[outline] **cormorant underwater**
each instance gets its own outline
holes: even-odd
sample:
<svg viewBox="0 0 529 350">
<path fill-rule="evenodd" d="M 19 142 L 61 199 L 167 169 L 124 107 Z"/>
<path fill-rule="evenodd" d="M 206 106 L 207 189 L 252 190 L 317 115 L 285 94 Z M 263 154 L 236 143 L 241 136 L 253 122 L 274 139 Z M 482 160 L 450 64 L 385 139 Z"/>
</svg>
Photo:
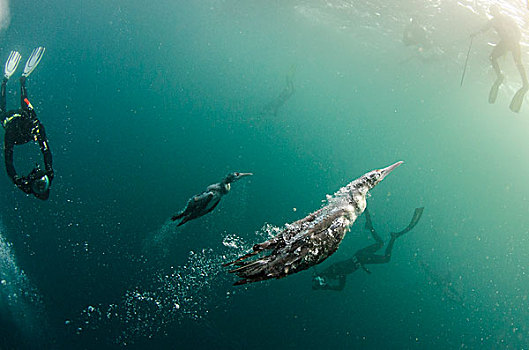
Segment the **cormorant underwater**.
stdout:
<svg viewBox="0 0 529 350">
<path fill-rule="evenodd" d="M 346 233 L 357 218 L 366 208 L 366 198 L 368 191 L 378 184 L 392 171 L 404 162 L 400 161 L 383 169 L 378 169 L 367 173 L 343 187 L 330 197 L 324 207 L 293 223 L 285 225 L 284 229 L 268 241 L 253 246 L 253 251 L 231 262 L 224 264 L 224 266 L 234 265 L 238 267 L 228 272 L 234 273 L 242 279 L 234 284 L 239 285 L 275 278 L 280 278 L 309 268 L 322 262 L 337 250 Z M 270 253 L 253 260 L 246 260 L 251 257 L 265 251 Z"/>
<path fill-rule="evenodd" d="M 232 172 L 225 177 L 220 183 L 216 183 L 211 185 L 203 192 L 190 198 L 187 203 L 186 207 L 180 212 L 172 217 L 171 220 L 174 221 L 182 219 L 177 226 L 180 226 L 191 220 L 198 218 L 212 211 L 218 204 L 223 196 L 229 192 L 231 188 L 230 184 L 244 177 L 254 175 L 251 173 Z"/>
</svg>

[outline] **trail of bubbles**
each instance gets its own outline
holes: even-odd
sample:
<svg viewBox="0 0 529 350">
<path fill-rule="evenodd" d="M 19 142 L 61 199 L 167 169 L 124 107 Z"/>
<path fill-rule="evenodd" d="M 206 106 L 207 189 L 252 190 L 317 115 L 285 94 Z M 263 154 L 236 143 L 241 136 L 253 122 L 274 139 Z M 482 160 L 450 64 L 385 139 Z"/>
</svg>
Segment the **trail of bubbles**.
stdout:
<svg viewBox="0 0 529 350">
<path fill-rule="evenodd" d="M 168 219 L 158 230 L 147 235 L 143 241 L 142 246 L 143 251 L 149 255 L 153 255 L 162 257 L 166 257 L 170 252 L 170 241 L 178 238 L 177 233 L 178 232 L 175 228 L 176 224 Z"/>
<path fill-rule="evenodd" d="M 166 335 L 169 328 L 185 320 L 191 320 L 201 322 L 207 322 L 206 318 L 209 312 L 213 308 L 225 307 L 235 293 L 230 289 L 233 279 L 221 265 L 226 262 L 234 259 L 249 250 L 251 245 L 235 234 L 227 234 L 223 241 L 223 246 L 230 250 L 221 252 L 210 249 L 204 249 L 198 252 L 191 251 L 185 264 L 181 266 L 171 267 L 169 271 L 156 273 L 147 285 L 134 287 L 125 292 L 119 302 L 107 305 L 91 305 L 82 310 L 80 319 L 74 322 L 66 320 L 66 324 L 71 327 L 78 335 L 87 335 L 91 332 L 97 332 L 100 338 L 101 332 L 108 331 L 107 335 L 112 342 L 122 345 L 130 345 L 142 338 L 149 338 L 161 334 Z M 269 238 L 280 229 L 271 225 L 267 225 L 255 233 L 259 239 Z M 158 233 L 161 237 L 169 231 L 165 224 Z"/>
<path fill-rule="evenodd" d="M 118 303 L 105 306 L 89 306 L 82 311 L 81 319 L 76 331 L 79 334 L 89 331 L 114 330 L 119 329 L 119 335 L 113 334 L 109 335 L 115 343 L 123 345 L 133 344 L 139 338 L 149 338 L 157 334 L 166 334 L 167 327 L 186 319 L 198 321 L 207 316 L 211 307 L 217 307 L 219 303 L 228 300 L 231 294 L 227 288 L 221 288 L 230 282 L 230 278 L 221 266 L 225 258 L 214 253 L 213 249 L 205 249 L 199 252 L 190 252 L 187 262 L 183 266 L 172 267 L 168 273 L 157 273 L 153 278 L 149 286 L 139 286 L 127 291 Z M 65 322 L 70 325 L 70 320 Z"/>
<path fill-rule="evenodd" d="M 24 271 L 19 268 L 11 245 L 1 233 L 6 230 L 0 220 L 0 305 L 2 309 L 7 309 L 12 316 L 14 323 L 27 340 L 42 340 L 46 326 L 45 319 L 44 305 L 41 296 L 36 288 L 30 281 Z"/>
</svg>

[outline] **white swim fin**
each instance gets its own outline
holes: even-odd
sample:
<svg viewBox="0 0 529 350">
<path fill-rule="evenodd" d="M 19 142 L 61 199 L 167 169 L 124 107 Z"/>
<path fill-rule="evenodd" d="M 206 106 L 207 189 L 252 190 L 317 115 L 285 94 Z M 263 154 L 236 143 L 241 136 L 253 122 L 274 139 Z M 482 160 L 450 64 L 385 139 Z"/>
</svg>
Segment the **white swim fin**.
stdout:
<svg viewBox="0 0 529 350">
<path fill-rule="evenodd" d="M 45 49 L 44 47 L 39 47 L 34 49 L 31 55 L 27 61 L 22 76 L 27 77 L 32 73 L 39 63 L 44 53 Z"/>
<path fill-rule="evenodd" d="M 5 79 L 9 79 L 13 74 L 16 70 L 21 58 L 21 56 L 19 52 L 15 51 L 11 51 L 11 52 L 7 61 L 5 65 L 5 73 L 4 75 Z"/>
</svg>

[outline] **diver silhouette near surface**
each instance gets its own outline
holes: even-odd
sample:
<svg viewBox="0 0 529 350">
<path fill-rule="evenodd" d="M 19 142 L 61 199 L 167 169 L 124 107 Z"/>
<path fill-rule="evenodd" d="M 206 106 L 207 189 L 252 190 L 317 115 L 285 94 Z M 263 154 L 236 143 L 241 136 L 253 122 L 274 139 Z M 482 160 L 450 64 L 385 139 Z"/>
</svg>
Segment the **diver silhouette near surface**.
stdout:
<svg viewBox="0 0 529 350">
<path fill-rule="evenodd" d="M 269 102 L 264 106 L 262 110 L 261 115 L 270 115 L 277 116 L 279 110 L 291 97 L 295 91 L 293 80 L 296 69 L 296 65 L 292 65 L 287 73 L 285 77 L 285 85 L 283 89 L 278 96 Z"/>
<path fill-rule="evenodd" d="M 424 207 L 416 208 L 412 218 L 408 226 L 402 231 L 395 233 L 391 233 L 391 238 L 386 248 L 384 255 L 374 254 L 384 246 L 384 243 L 373 227 L 370 215 L 367 209 L 365 210 L 366 220 L 365 228 L 370 231 L 376 243 L 359 250 L 349 259 L 332 264 L 320 273 L 316 273 L 313 277 L 313 284 L 312 288 L 315 290 L 327 290 L 340 291 L 344 289 L 346 282 L 347 275 L 353 273 L 361 268 L 370 273 L 365 266 L 367 264 L 384 264 L 390 261 L 395 240 L 411 230 L 417 225 L 423 213 Z"/>
<path fill-rule="evenodd" d="M 24 71 L 20 79 L 21 103 L 21 107 L 16 110 L 6 110 L 6 86 L 8 81 L 15 71 L 22 56 L 17 51 L 12 51 L 6 63 L 4 77 L 1 85 L 0 108 L 0 119 L 5 130 L 4 146 L 5 160 L 5 164 L 8 176 L 19 189 L 28 194 L 32 194 L 43 201 L 49 198 L 50 186 L 54 176 L 52 164 L 52 155 L 48 143 L 44 127 L 37 117 L 34 109 L 28 98 L 25 85 L 26 79 L 38 65 L 45 51 L 44 47 L 39 47 L 34 49 L 25 66 Z M 28 176 L 19 176 L 16 171 L 13 162 L 13 151 L 15 145 L 21 145 L 31 141 L 38 143 L 43 156 L 45 169 L 41 169 L 38 165 L 30 172 Z"/>
<path fill-rule="evenodd" d="M 499 43 L 494 47 L 490 56 L 491 63 L 496 75 L 496 80 L 492 86 L 489 95 L 489 103 L 494 103 L 497 97 L 499 88 L 502 84 L 504 80 L 504 76 L 499 66 L 498 59 L 503 56 L 509 51 L 511 51 L 513 58 L 520 75 L 523 85 L 515 94 L 510 104 L 510 109 L 514 112 L 519 112 L 525 96 L 529 88 L 526 72 L 522 62 L 521 49 L 520 45 L 521 35 L 520 29 L 515 21 L 510 17 L 501 13 L 500 8 L 496 5 L 492 5 L 489 10 L 492 17 L 480 30 L 471 34 L 471 38 L 487 31 L 493 27 L 500 37 Z"/>
</svg>

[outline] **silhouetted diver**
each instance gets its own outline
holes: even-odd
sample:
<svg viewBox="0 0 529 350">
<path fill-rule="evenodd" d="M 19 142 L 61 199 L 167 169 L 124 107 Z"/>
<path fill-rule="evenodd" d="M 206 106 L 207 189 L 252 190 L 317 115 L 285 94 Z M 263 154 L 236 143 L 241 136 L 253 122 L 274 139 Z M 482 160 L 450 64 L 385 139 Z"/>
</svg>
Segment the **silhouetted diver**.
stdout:
<svg viewBox="0 0 529 350">
<path fill-rule="evenodd" d="M 322 262 L 336 251 L 349 228 L 366 207 L 366 196 L 368 191 L 384 179 L 388 174 L 403 162 L 400 161 L 386 168 L 369 172 L 337 191 L 328 201 L 327 205 L 306 217 L 291 224 L 287 224 L 279 234 L 267 241 L 253 246 L 253 251 L 233 261 L 223 265 L 226 266 L 234 264 L 240 267 L 230 271 L 243 279 L 234 284 L 239 285 L 274 278 L 280 278 L 306 269 Z M 270 251 L 269 254 L 250 261 L 245 260 L 263 251 Z"/>
<path fill-rule="evenodd" d="M 253 175 L 252 173 L 246 173 L 234 172 L 227 175 L 222 181 L 223 182 L 213 184 L 207 187 L 206 191 L 194 196 L 188 200 L 186 207 L 179 213 L 170 219 L 173 221 L 183 218 L 177 226 L 183 225 L 184 223 L 202 216 L 212 211 L 218 204 L 223 196 L 229 192 L 231 187 L 230 183 L 237 181 L 243 177 Z"/>
<path fill-rule="evenodd" d="M 489 103 L 495 103 L 498 93 L 498 91 L 504 80 L 504 76 L 501 71 L 498 61 L 499 58 L 503 56 L 509 51 L 511 51 L 513 58 L 520 75 L 523 85 L 515 94 L 510 105 L 510 109 L 514 112 L 518 113 L 520 109 L 525 96 L 529 89 L 529 83 L 525 69 L 522 60 L 520 41 L 522 37 L 520 29 L 518 25 L 514 19 L 502 13 L 499 6 L 494 4 L 489 9 L 492 18 L 478 31 L 471 34 L 471 38 L 492 28 L 497 32 L 500 38 L 499 44 L 495 45 L 490 56 L 490 59 L 497 78 L 491 88 L 489 95 Z"/>
<path fill-rule="evenodd" d="M 264 106 L 261 115 L 270 115 L 277 116 L 279 108 L 283 106 L 290 98 L 294 93 L 294 87 L 293 78 L 295 74 L 296 66 L 292 65 L 289 71 L 286 76 L 286 85 L 278 96 Z"/>
<path fill-rule="evenodd" d="M 375 253 L 384 246 L 384 242 L 375 230 L 372 224 L 371 218 L 367 209 L 365 211 L 366 223 L 365 228 L 370 231 L 376 243 L 368 246 L 357 251 L 352 258 L 332 264 L 320 273 L 313 275 L 313 289 L 317 290 L 321 289 L 339 291 L 343 290 L 345 286 L 347 275 L 357 271 L 360 268 L 364 269 L 367 273 L 371 272 L 364 266 L 367 264 L 380 264 L 389 263 L 394 243 L 396 239 L 413 229 L 419 221 L 422 215 L 424 208 L 416 208 L 413 216 L 408 226 L 403 230 L 399 232 L 391 232 L 391 238 L 383 256 Z M 337 281 L 337 284 L 329 282 L 332 281 Z"/>
</svg>

